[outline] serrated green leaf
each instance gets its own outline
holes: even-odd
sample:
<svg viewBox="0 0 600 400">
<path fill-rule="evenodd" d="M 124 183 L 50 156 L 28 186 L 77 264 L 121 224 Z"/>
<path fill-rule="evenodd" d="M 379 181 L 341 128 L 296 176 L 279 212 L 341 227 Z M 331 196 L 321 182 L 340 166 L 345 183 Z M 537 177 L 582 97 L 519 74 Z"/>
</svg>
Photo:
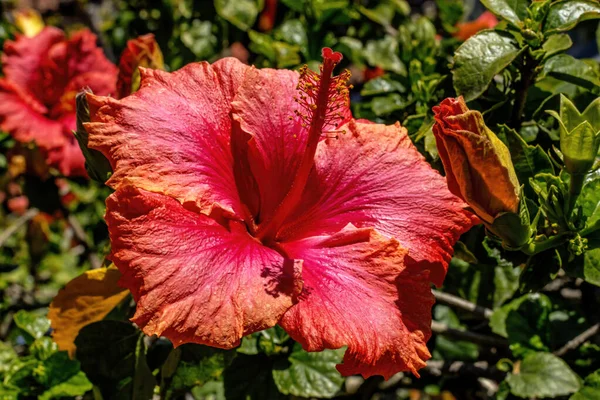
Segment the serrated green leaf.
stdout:
<svg viewBox="0 0 600 400">
<path fill-rule="evenodd" d="M 296 344 L 293 351 L 288 358 L 290 365 L 286 368 L 280 369 L 276 367 L 273 371 L 273 377 L 276 385 L 282 393 L 303 397 L 308 397 L 331 398 L 339 391 L 344 381 L 344 379 L 334 366 L 342 361 L 343 356 L 345 349 L 329 350 L 325 350 L 321 352 L 305 352 L 300 345 Z"/>
<path fill-rule="evenodd" d="M 569 400 L 600 400 L 600 370 L 599 370 L 592 373 L 586 377 L 580 390 L 571 396 Z"/>
<path fill-rule="evenodd" d="M 576 392 L 581 386 L 580 378 L 575 374 L 563 360 L 550 353 L 533 353 L 526 356 L 521 362 L 518 370 L 508 375 L 506 379 L 511 389 L 511 393 L 517 396 L 525 398 L 552 398 L 567 395 Z"/>
<path fill-rule="evenodd" d="M 253 26 L 261 9 L 259 2 L 255 0 L 215 0 L 214 3 L 216 11 L 220 16 L 240 29 L 246 31 Z"/>
<path fill-rule="evenodd" d="M 571 30 L 581 21 L 600 18 L 600 2 L 591 0 L 589 1 L 583 0 L 564 0 L 554 2 L 549 9 L 544 27 L 545 34 Z"/>
<path fill-rule="evenodd" d="M 523 21 L 527 15 L 527 8 L 530 4 L 530 0 L 481 0 L 481 3 L 498 16 L 510 22 L 516 26 L 521 27 Z"/>
<path fill-rule="evenodd" d="M 452 70 L 454 87 L 458 94 L 464 96 L 466 101 L 472 101 L 483 94 L 492 81 L 495 75 L 499 73 L 514 61 L 522 51 L 513 37 L 507 34 L 491 30 L 487 30 L 478 33 L 467 40 L 455 51 L 454 66 Z"/>
</svg>

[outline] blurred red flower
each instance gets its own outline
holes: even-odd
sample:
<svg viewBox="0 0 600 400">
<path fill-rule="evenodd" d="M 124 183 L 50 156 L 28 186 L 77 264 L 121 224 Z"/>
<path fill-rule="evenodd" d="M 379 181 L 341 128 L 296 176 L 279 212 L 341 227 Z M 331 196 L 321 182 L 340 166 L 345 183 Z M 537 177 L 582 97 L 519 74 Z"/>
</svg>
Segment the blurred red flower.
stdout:
<svg viewBox="0 0 600 400">
<path fill-rule="evenodd" d="M 238 345 L 242 336 L 279 324 L 308 351 L 349 346 L 339 370 L 343 374 L 382 375 L 386 377 L 404 369 L 416 373 L 430 356 L 425 343 L 430 336 L 432 296 L 429 283 L 442 284 L 455 241 L 475 220 L 462 201 L 448 191 L 445 180 L 428 165 L 399 124 L 387 126 L 353 119 L 349 112 L 348 71 L 334 77 L 331 72 L 343 56 L 326 48 L 320 75 L 305 67 L 299 72 L 249 67 L 230 57 L 214 63 L 193 63 L 174 73 L 142 69 L 140 90 L 121 100 L 88 94 L 91 122 L 86 124 L 90 147 L 101 151 L 110 161 L 114 171 L 107 184 L 117 191 L 108 198 L 106 218 L 112 242 L 112 259 L 123 275 L 120 283 L 131 291 L 138 305 L 133 320 L 147 335 L 166 335 L 176 346 L 189 341 L 228 349 Z"/>
<path fill-rule="evenodd" d="M 495 15 L 489 11 L 485 11 L 474 21 L 459 23 L 456 25 L 457 31 L 453 35 L 454 37 L 464 41 L 477 33 L 482 30 L 494 28 L 498 23 L 498 21 Z"/>
<path fill-rule="evenodd" d="M 56 167 L 66 176 L 85 176 L 84 159 L 72 132 L 76 128 L 75 103 L 75 96 L 83 87 L 89 87 L 96 93 L 107 95 L 114 94 L 117 70 L 115 66 L 106 59 L 102 51 L 96 44 L 96 36 L 87 30 L 78 31 L 68 39 L 60 29 L 47 27 L 34 37 L 18 36 L 15 41 L 6 41 L 1 59 L 4 78 L 0 79 L 0 128 L 7 131 L 19 142 L 35 142 L 44 154 L 49 165 Z"/>
</svg>

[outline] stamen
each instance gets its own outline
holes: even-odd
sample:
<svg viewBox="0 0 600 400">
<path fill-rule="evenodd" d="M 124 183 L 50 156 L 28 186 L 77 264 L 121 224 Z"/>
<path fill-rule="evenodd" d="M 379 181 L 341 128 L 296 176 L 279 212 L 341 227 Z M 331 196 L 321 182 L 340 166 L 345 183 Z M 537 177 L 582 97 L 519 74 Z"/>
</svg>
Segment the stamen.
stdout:
<svg viewBox="0 0 600 400">
<path fill-rule="evenodd" d="M 334 52 L 329 48 L 324 48 L 322 52 L 323 60 L 319 74 L 311 70 L 306 66 L 301 67 L 299 81 L 297 87 L 299 93 L 294 99 L 300 107 L 294 111 L 296 116 L 301 120 L 301 126 L 308 130 L 308 140 L 306 150 L 293 181 L 287 194 L 277 208 L 272 218 L 264 222 L 259 226 L 256 237 L 262 240 L 272 241 L 276 240 L 278 231 L 286 218 L 299 201 L 314 163 L 314 158 L 318 144 L 323 135 L 337 134 L 338 125 L 345 117 L 344 112 L 349 106 L 349 90 L 353 87 L 348 84 L 350 76 L 350 71 L 346 70 L 336 77 L 332 75 L 334 68 L 344 58 L 340 52 Z M 325 127 L 333 129 L 324 131 Z"/>
</svg>

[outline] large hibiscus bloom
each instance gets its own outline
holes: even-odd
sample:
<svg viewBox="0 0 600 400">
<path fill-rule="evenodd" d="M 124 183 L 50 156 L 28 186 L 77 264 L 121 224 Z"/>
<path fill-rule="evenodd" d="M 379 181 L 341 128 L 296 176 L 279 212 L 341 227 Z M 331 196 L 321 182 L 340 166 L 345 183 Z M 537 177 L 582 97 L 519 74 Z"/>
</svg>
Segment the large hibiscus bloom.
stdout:
<svg viewBox="0 0 600 400">
<path fill-rule="evenodd" d="M 65 175 L 86 175 L 83 156 L 72 132 L 76 127 L 75 96 L 82 88 L 87 87 L 97 93 L 106 95 L 115 93 L 117 70 L 115 66 L 107 60 L 102 51 L 96 44 L 96 36 L 87 30 L 77 32 L 67 39 L 61 30 L 51 27 L 47 27 L 34 37 L 18 36 L 15 41 L 6 41 L 1 59 L 4 78 L 0 79 L 0 128 L 9 132 L 18 142 L 35 142 L 45 155 L 49 164 L 56 167 Z"/>
<path fill-rule="evenodd" d="M 112 242 L 112 259 L 123 274 L 121 284 L 130 289 L 138 305 L 133 320 L 148 334 L 164 335 L 178 345 L 187 341 L 225 348 L 237 346 L 244 335 L 279 324 L 308 351 L 347 346 L 345 358 L 338 368 L 341 373 L 389 376 L 404 369 L 415 372 L 426 364 L 433 299 L 429 283 L 441 284 L 456 239 L 474 223 L 463 202 L 448 191 L 445 179 L 429 167 L 399 124 L 388 126 L 353 120 L 348 112 L 347 72 L 334 78 L 331 72 L 342 56 L 325 48 L 321 75 L 304 68 L 301 72 L 252 68 L 231 58 L 212 63 L 193 63 L 174 73 L 142 69 L 140 91 L 121 100 L 88 95 L 92 122 L 87 124 L 90 146 L 105 153 L 115 171 L 107 184 L 116 190 L 107 201 L 106 218 Z"/>
</svg>

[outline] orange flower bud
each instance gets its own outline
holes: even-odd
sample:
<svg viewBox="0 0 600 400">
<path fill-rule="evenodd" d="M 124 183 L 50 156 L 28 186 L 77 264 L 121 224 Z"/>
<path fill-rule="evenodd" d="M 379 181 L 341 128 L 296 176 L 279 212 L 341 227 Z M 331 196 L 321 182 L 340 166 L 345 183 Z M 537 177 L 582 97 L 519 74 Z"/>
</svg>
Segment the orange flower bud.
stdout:
<svg viewBox="0 0 600 400">
<path fill-rule="evenodd" d="M 117 84 L 118 98 L 124 97 L 138 90 L 140 83 L 140 76 L 138 67 L 146 67 L 156 69 L 164 69 L 164 64 L 163 55 L 159 46 L 155 39 L 153 34 L 146 34 L 135 39 L 129 40 L 126 48 L 123 52 L 119 64 L 119 72 Z"/>
<path fill-rule="evenodd" d="M 433 129 L 440 157 L 443 163 L 450 191 L 467 202 L 486 225 L 490 226 L 501 213 L 519 213 L 519 183 L 506 145 L 485 125 L 481 112 L 468 109 L 463 98 L 446 98 L 440 105 L 433 108 L 436 122 Z"/>
</svg>

